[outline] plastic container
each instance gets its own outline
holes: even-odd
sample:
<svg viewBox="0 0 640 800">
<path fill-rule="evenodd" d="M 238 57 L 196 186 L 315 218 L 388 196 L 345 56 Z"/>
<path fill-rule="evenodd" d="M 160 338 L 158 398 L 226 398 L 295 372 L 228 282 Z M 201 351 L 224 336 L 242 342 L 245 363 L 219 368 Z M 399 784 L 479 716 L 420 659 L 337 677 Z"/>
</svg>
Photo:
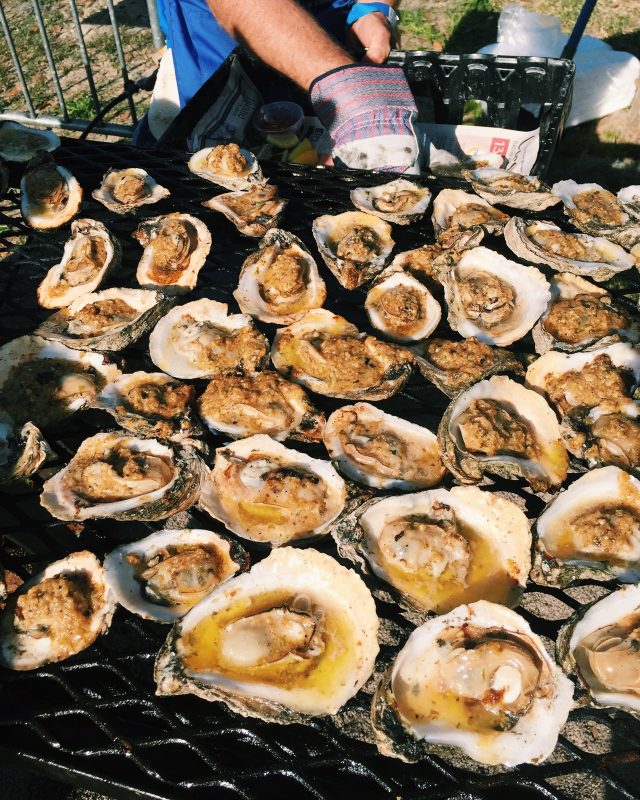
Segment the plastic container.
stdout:
<svg viewBox="0 0 640 800">
<path fill-rule="evenodd" d="M 253 125 L 257 133 L 264 139 L 275 146 L 285 148 L 292 147 L 299 141 L 304 121 L 304 112 L 301 106 L 296 103 L 288 101 L 277 101 L 262 106 L 255 114 L 253 120 Z"/>
</svg>

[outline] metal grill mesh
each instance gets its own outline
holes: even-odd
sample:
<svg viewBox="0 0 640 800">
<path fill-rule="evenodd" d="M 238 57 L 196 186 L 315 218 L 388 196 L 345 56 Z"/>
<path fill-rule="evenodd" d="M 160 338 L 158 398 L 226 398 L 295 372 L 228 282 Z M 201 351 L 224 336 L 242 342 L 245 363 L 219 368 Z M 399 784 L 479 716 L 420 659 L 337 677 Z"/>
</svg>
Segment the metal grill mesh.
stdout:
<svg viewBox="0 0 640 800">
<path fill-rule="evenodd" d="M 315 720 L 304 726 L 279 726 L 237 717 L 223 706 L 188 697 L 156 699 L 151 666 L 167 629 L 118 610 L 110 632 L 89 649 L 66 662 L 23 673 L 0 672 L 0 758 L 33 766 L 80 784 L 126 797 L 180 798 L 188 790 L 193 800 L 260 797 L 293 794 L 298 798 L 329 798 L 356 793 L 372 797 L 485 799 L 512 795 L 520 798 L 565 797 L 640 798 L 640 723 L 625 713 L 575 709 L 552 757 L 543 766 L 526 766 L 501 774 L 479 771 L 450 757 L 433 757 L 413 766 L 383 757 L 360 737 L 354 722 L 363 719 L 370 700 L 367 685 L 337 720 Z M 229 222 L 198 205 L 217 191 L 188 173 L 181 157 L 171 152 L 144 152 L 127 146 L 66 141 L 58 159 L 75 174 L 85 189 L 84 215 L 104 221 L 123 243 L 125 270 L 118 283 L 130 286 L 141 249 L 130 236 L 137 220 L 113 216 L 89 197 L 107 167 L 142 166 L 172 191 L 171 198 L 146 211 L 146 216 L 180 210 L 194 213 L 210 226 L 214 243 L 197 290 L 188 299 L 204 296 L 231 302 L 241 261 L 255 248 L 255 241 L 240 238 Z M 65 524 L 53 522 L 37 502 L 41 482 L 71 456 L 81 440 L 112 420 L 95 411 L 76 416 L 52 443 L 60 461 L 50 462 L 32 484 L 0 493 L 4 566 L 24 577 L 43 564 L 83 547 L 101 556 L 118 544 L 147 534 L 153 526 L 96 521 L 86 524 L 79 540 Z M 48 268 L 59 260 L 68 231 L 39 234 L 28 231 L 16 217 L 15 195 L 0 209 L 0 255 L 8 254 L 0 263 L 0 335 L 4 341 L 29 332 L 49 313 L 37 307 L 35 289 Z M 322 213 L 335 213 L 349 209 L 348 190 L 355 184 L 374 184 L 377 178 L 272 165 L 265 170 L 290 202 L 282 226 L 298 234 L 314 252 L 309 221 Z M 562 621 L 582 603 L 612 588 L 581 583 L 566 591 L 531 586 L 519 610 L 551 647 Z M 447 399 L 417 377 L 402 394 L 382 404 L 382 408 L 435 428 Z M 377 601 L 384 631 L 381 661 L 389 660 L 412 628 L 393 604 Z M 331 308 L 366 328 L 361 294 L 345 292 L 325 269 Z M 426 222 L 407 231 L 394 230 L 398 251 L 430 241 L 432 233 Z M 145 343 L 125 351 L 119 360 L 126 371 L 151 365 L 144 353 Z M 212 520 L 194 510 L 189 519 L 198 527 L 211 527 Z M 532 515 L 540 511 L 540 500 L 522 491 Z M 340 404 L 329 400 L 320 403 L 327 411 Z M 513 492 L 514 482 L 494 485 Z"/>
</svg>

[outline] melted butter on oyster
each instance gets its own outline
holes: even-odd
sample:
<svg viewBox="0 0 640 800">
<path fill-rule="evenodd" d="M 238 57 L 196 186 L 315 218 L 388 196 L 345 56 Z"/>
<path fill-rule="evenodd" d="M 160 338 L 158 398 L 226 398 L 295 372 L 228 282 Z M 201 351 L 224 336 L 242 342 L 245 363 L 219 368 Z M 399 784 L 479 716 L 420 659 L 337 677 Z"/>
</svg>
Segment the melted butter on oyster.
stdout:
<svg viewBox="0 0 640 800">
<path fill-rule="evenodd" d="M 110 210 L 120 214 L 126 214 L 145 204 L 154 203 L 169 196 L 170 192 L 165 188 L 159 185 L 145 170 L 137 168 L 128 168 L 124 169 L 111 169 L 104 175 L 100 187 L 92 193 L 93 198 L 103 204 Z"/>
<path fill-rule="evenodd" d="M 579 294 L 571 298 L 561 298 L 554 302 L 543 321 L 544 328 L 554 339 L 569 344 L 577 344 L 588 338 L 600 339 L 614 331 L 624 330 L 631 324 L 627 315 L 621 310 L 612 305 L 610 296 L 601 297 L 590 294 Z"/>
<path fill-rule="evenodd" d="M 84 306 L 69 320 L 67 328 L 68 333 L 73 336 L 96 336 L 111 329 L 119 328 L 131 321 L 139 315 L 139 311 L 128 304 L 124 299 L 115 297 L 93 302 Z"/>
<path fill-rule="evenodd" d="M 512 455 L 535 460 L 539 457 L 539 449 L 530 424 L 518 414 L 515 408 L 507 406 L 498 401 L 490 399 L 479 399 L 473 401 L 457 419 L 457 424 L 465 449 L 471 453 L 487 456 Z"/>
<path fill-rule="evenodd" d="M 625 212 L 618 199 L 612 192 L 596 187 L 572 194 L 572 199 L 574 206 L 573 217 L 578 221 L 588 221 L 593 220 L 605 225 L 620 226 L 626 223 L 630 217 Z"/>
<path fill-rule="evenodd" d="M 82 188 L 70 172 L 63 167 L 57 165 L 49 153 L 41 152 L 32 159 L 26 169 L 21 181 L 21 213 L 30 226 L 37 229 L 45 229 L 56 228 L 69 221 L 79 210 L 82 198 Z"/>
<path fill-rule="evenodd" d="M 635 611 L 606 626 L 594 631 L 583 638 L 574 650 L 574 657 L 581 675 L 591 687 L 598 687 L 611 692 L 636 696 L 640 701 L 640 611 Z"/>
</svg>

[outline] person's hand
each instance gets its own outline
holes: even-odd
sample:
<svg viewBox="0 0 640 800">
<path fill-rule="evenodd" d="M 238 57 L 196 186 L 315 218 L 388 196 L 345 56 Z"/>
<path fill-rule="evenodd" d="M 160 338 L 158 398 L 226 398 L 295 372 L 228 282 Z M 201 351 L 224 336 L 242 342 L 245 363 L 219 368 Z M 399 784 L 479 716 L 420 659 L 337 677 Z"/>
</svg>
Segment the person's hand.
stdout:
<svg viewBox="0 0 640 800">
<path fill-rule="evenodd" d="M 347 38 L 347 42 L 350 48 L 363 47 L 366 52 L 363 60 L 375 64 L 383 64 L 387 59 L 392 48 L 397 46 L 397 41 L 388 19 L 381 12 L 373 12 L 359 18 L 350 26 Z"/>
</svg>

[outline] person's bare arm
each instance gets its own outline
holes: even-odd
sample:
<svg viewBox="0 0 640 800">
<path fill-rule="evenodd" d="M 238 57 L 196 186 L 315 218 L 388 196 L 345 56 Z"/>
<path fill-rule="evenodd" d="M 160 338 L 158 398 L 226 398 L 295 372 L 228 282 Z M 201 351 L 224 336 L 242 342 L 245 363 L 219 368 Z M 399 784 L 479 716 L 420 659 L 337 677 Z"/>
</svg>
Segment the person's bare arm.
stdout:
<svg viewBox="0 0 640 800">
<path fill-rule="evenodd" d="M 221 26 L 235 39 L 242 42 L 264 62 L 286 76 L 306 90 L 315 78 L 333 69 L 353 63 L 354 59 L 334 41 L 316 22 L 310 15 L 293 0 L 207 0 L 208 4 Z"/>
<path fill-rule="evenodd" d="M 351 27 L 348 41 L 350 46 L 359 44 L 366 49 L 364 60 L 374 64 L 383 64 L 387 59 L 392 48 L 398 46 L 397 36 L 391 28 L 387 19 L 384 15 L 378 12 L 373 12 L 358 19 Z M 396 4 L 393 0 L 378 0 L 394 8 Z"/>
</svg>

